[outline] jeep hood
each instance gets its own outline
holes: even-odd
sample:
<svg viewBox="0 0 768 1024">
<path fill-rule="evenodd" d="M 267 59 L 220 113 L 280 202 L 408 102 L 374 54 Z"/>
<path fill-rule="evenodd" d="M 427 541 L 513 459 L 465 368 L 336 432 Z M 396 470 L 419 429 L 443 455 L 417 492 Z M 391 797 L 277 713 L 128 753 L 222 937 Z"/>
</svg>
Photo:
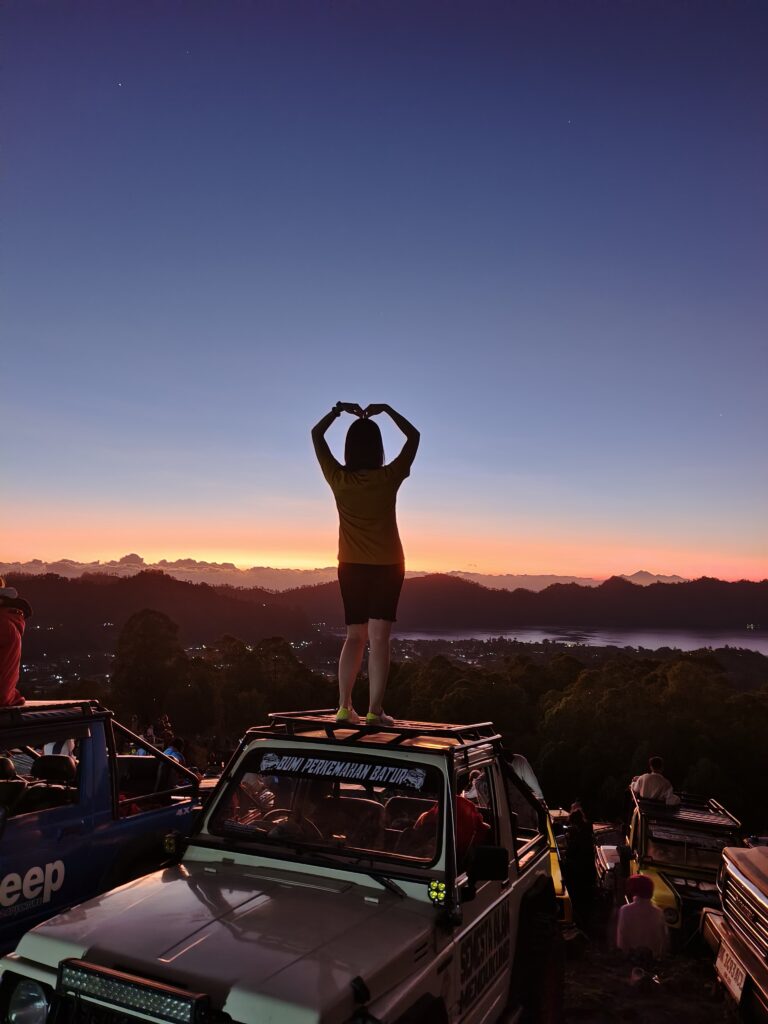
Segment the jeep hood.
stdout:
<svg viewBox="0 0 768 1024">
<path fill-rule="evenodd" d="M 30 961 L 56 967 L 60 960 L 73 957 L 138 976 L 161 980 L 209 995 L 215 1007 L 225 1009 L 235 1021 L 321 1021 L 328 1011 L 354 1012 L 350 981 L 360 975 L 375 999 L 408 975 L 433 946 L 434 914 L 432 907 L 373 887 L 363 875 L 359 884 L 344 880 L 241 865 L 192 863 L 155 873 L 74 908 L 32 930 L 21 941 L 16 953 Z"/>
</svg>

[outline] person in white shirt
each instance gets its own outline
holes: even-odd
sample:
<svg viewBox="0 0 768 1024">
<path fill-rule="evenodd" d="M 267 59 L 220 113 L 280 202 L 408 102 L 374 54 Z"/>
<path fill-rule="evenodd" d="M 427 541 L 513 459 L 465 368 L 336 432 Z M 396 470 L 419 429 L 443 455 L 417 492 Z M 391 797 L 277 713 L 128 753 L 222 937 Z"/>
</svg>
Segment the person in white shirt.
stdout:
<svg viewBox="0 0 768 1024">
<path fill-rule="evenodd" d="M 654 756 L 649 759 L 649 772 L 636 777 L 632 781 L 630 789 L 640 798 L 661 801 L 669 805 L 675 805 L 680 803 L 680 799 L 674 792 L 672 784 L 663 774 L 664 765 L 661 757 Z"/>
<path fill-rule="evenodd" d="M 632 902 L 621 907 L 618 913 L 616 944 L 619 950 L 626 952 L 649 951 L 654 958 L 662 957 L 669 950 L 669 934 L 663 912 L 651 902 L 653 891 L 653 880 L 647 875 L 632 875 L 627 882 L 626 891 Z"/>
</svg>

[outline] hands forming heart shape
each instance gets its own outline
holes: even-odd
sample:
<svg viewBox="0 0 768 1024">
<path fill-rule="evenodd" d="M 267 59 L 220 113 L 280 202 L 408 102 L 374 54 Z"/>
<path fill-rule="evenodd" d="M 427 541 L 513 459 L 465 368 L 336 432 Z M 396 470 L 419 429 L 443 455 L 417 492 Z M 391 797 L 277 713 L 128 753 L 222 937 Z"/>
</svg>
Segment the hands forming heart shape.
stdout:
<svg viewBox="0 0 768 1024">
<path fill-rule="evenodd" d="M 336 408 L 340 410 L 365 419 L 380 414 L 386 410 L 385 404 L 370 404 L 363 409 L 358 403 L 352 403 L 338 402 Z"/>
</svg>

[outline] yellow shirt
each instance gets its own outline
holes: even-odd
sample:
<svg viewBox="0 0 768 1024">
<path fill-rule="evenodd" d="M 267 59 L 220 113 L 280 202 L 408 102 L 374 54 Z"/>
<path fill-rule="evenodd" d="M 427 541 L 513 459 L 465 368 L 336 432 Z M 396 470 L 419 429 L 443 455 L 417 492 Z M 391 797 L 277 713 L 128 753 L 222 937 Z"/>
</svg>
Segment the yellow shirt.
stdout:
<svg viewBox="0 0 768 1024">
<path fill-rule="evenodd" d="M 342 562 L 382 565 L 404 563 L 404 557 L 396 520 L 396 496 L 401 483 L 409 474 L 412 460 L 402 453 L 391 463 L 375 470 L 349 471 L 335 459 L 326 445 L 321 445 L 316 453 L 323 473 L 333 492 L 339 515 L 339 537 L 338 560 Z"/>
</svg>

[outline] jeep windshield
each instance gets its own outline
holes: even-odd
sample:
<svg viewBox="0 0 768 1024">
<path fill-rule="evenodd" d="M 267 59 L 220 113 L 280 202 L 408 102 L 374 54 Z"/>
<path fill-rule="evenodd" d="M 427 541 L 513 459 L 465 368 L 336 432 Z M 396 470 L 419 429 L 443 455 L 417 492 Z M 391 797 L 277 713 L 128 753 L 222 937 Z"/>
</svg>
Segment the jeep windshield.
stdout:
<svg viewBox="0 0 768 1024">
<path fill-rule="evenodd" d="M 368 863 L 381 861 L 412 867 L 425 867 L 434 863 L 439 855 L 444 783 L 442 773 L 434 766 L 376 756 L 359 757 L 347 752 L 310 752 L 282 747 L 259 747 L 248 753 L 217 800 L 208 821 L 207 831 L 236 845 L 253 846 L 310 855 L 313 851 L 335 860 Z"/>
<path fill-rule="evenodd" d="M 733 833 L 710 834 L 665 826 L 650 824 L 646 853 L 647 859 L 654 863 L 668 865 L 715 871 L 719 868 L 723 849 L 727 846 L 741 845 L 740 839 Z"/>
</svg>

